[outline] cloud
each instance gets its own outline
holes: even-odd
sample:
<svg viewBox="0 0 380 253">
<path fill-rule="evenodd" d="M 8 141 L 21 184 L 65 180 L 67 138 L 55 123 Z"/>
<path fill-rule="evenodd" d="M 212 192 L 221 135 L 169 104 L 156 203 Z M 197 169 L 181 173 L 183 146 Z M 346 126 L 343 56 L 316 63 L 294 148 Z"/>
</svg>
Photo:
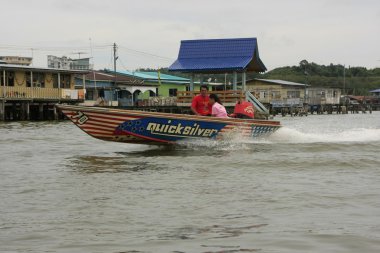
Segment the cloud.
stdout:
<svg viewBox="0 0 380 253">
<path fill-rule="evenodd" d="M 258 37 L 261 58 L 269 69 L 284 65 L 296 64 L 302 59 L 324 63 L 337 62 L 349 65 L 362 65 L 368 67 L 378 67 L 380 36 L 378 29 L 380 22 L 380 2 L 373 0 L 356 1 L 352 0 L 330 1 L 292 0 L 276 1 L 238 0 L 234 1 L 220 0 L 191 0 L 132 1 L 112 0 L 104 1 L 84 0 L 80 1 L 44 0 L 25 1 L 19 0 L 3 0 L 2 7 L 8 11 L 2 14 L 2 19 L 10 22 L 0 22 L 0 28 L 2 32 L 0 44 L 21 45 L 27 47 L 63 47 L 56 51 L 34 51 L 35 64 L 45 66 L 47 53 L 59 55 L 72 53 L 76 47 L 90 52 L 89 37 L 93 40 L 95 65 L 100 68 L 109 66 L 111 50 L 110 45 L 114 42 L 124 47 L 159 55 L 174 59 L 177 56 L 180 40 L 185 39 L 246 37 Z M 166 59 L 136 53 L 126 50 L 120 50 L 119 54 L 126 68 L 167 66 L 171 63 Z M 31 54 L 30 50 L 9 51 L 0 48 L 0 54 Z M 94 49 L 98 45 L 109 45 L 108 47 Z"/>
</svg>

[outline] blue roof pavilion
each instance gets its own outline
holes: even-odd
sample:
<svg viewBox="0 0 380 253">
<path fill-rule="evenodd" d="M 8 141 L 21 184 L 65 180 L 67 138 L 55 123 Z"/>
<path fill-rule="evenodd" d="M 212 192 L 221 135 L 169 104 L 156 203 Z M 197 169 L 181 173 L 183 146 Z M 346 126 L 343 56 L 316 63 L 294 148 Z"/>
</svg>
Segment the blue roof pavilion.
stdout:
<svg viewBox="0 0 380 253">
<path fill-rule="evenodd" d="M 195 40 L 182 40 L 177 60 L 169 67 L 169 71 L 176 71 L 201 74 L 204 73 L 234 73 L 234 89 L 236 89 L 237 76 L 237 72 L 243 73 L 243 83 L 245 83 L 245 74 L 247 71 L 262 72 L 267 71 L 265 66 L 259 57 L 259 53 L 256 38 L 239 38 L 235 39 L 217 39 Z"/>
</svg>

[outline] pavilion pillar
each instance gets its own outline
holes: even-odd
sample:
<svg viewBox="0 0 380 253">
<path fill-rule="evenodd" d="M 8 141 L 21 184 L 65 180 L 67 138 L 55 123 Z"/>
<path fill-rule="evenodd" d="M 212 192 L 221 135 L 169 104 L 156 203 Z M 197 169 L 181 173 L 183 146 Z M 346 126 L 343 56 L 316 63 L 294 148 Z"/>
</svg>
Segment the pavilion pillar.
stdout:
<svg viewBox="0 0 380 253">
<path fill-rule="evenodd" d="M 242 90 L 245 91 L 246 89 L 246 71 L 243 71 L 242 76 Z"/>
<path fill-rule="evenodd" d="M 237 90 L 237 73 L 235 70 L 233 73 L 233 90 Z"/>
<path fill-rule="evenodd" d="M 190 80 L 190 84 L 189 89 L 190 91 L 194 91 L 194 73 L 191 73 Z"/>
</svg>

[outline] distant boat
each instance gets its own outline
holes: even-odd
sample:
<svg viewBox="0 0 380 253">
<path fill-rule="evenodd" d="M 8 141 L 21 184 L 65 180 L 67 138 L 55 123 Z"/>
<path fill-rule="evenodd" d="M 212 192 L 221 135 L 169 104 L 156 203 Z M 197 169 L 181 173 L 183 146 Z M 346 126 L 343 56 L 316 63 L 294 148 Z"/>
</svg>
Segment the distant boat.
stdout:
<svg viewBox="0 0 380 253">
<path fill-rule="evenodd" d="M 91 136 L 102 140 L 128 143 L 156 145 L 173 144 L 186 140 L 197 138 L 221 139 L 232 133 L 236 133 L 245 138 L 256 138 L 271 134 L 280 128 L 280 122 L 276 121 L 248 119 L 226 118 L 220 118 L 201 116 L 140 111 L 94 107 L 63 105 L 57 105 L 58 109 L 82 130 Z"/>
</svg>

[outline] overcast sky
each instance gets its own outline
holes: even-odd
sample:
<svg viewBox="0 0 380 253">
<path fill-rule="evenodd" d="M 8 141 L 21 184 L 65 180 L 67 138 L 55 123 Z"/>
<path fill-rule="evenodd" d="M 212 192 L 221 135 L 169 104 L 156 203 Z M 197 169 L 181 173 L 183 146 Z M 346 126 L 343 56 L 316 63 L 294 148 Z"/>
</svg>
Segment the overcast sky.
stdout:
<svg viewBox="0 0 380 253">
<path fill-rule="evenodd" d="M 46 54 L 61 56 L 78 57 L 74 52 L 86 52 L 80 57 L 91 56 L 91 44 L 96 68 L 112 67 L 111 46 L 113 42 L 118 43 L 120 60 L 118 64 L 118 69 L 134 69 L 140 67 L 168 67 L 178 55 L 180 40 L 189 39 L 257 37 L 261 59 L 269 70 L 283 65 L 296 65 L 303 59 L 321 64 L 337 63 L 354 66 L 364 66 L 370 68 L 380 67 L 380 0 L 374 0 L 250 0 L 115 0 L 32 0 L 0 0 L 1 7 L 0 36 L 0 55 L 16 55 L 31 56 L 33 52 L 35 66 L 47 66 Z"/>
</svg>

